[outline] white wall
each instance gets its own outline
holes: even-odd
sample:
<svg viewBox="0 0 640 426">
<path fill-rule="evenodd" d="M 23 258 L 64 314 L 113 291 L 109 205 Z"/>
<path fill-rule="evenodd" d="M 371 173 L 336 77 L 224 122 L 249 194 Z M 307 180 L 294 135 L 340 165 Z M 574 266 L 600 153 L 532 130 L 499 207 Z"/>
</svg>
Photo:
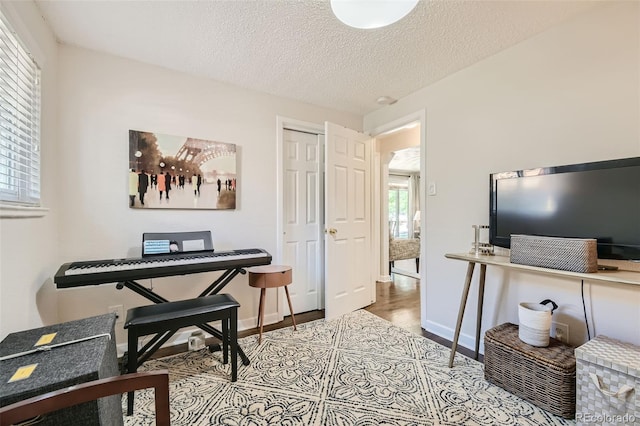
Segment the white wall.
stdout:
<svg viewBox="0 0 640 426">
<path fill-rule="evenodd" d="M 142 232 L 212 230 L 216 250 L 258 247 L 276 255 L 276 115 L 311 122 L 332 121 L 351 128 L 361 129 L 361 117 L 274 97 L 120 58 L 72 47 L 60 47 L 60 83 L 58 160 L 63 171 L 58 182 L 60 210 L 60 242 L 58 253 L 60 263 L 69 261 L 139 256 Z M 127 176 L 129 129 L 133 129 L 233 143 L 238 146 L 238 201 L 236 210 L 142 210 L 128 208 Z M 113 284 L 58 291 L 60 321 L 106 313 L 109 306 L 123 304 L 125 309 L 150 302 L 128 290 L 118 291 Z M 170 300 L 194 297 L 221 274 L 209 273 L 139 281 Z M 239 318 L 243 327 L 255 326 L 259 291 L 248 286 L 247 276 L 238 276 L 224 289 L 240 301 Z M 276 319 L 275 290 L 268 300 L 266 323 Z M 123 334 L 119 333 L 118 340 L 122 342 Z"/>
<path fill-rule="evenodd" d="M 420 145 L 420 130 L 419 126 L 418 126 L 392 133 L 385 136 L 376 137 L 376 150 L 381 153 L 382 156 L 386 156 L 392 152 Z"/>
<path fill-rule="evenodd" d="M 11 332 L 37 327 L 45 323 L 57 323 L 57 305 L 52 278 L 59 264 L 56 250 L 58 237 L 56 222 L 58 215 L 58 203 L 55 195 L 57 178 L 59 170 L 56 151 L 57 140 L 57 43 L 32 2 L 1 2 L 0 7 L 41 68 L 42 113 L 41 120 L 41 156 L 47 160 L 42 161 L 41 180 L 42 205 L 50 209 L 42 218 L 0 219 L 0 340 Z"/>
<path fill-rule="evenodd" d="M 488 224 L 488 179 L 491 172 L 640 156 L 640 5 L 634 1 L 602 6 L 459 72 L 365 117 L 364 129 L 373 129 L 413 112 L 426 109 L 426 183 L 437 182 L 438 195 L 426 197 L 426 259 L 423 298 L 422 327 L 448 338 L 453 336 L 466 267 L 463 262 L 444 259 L 445 252 L 467 252 L 473 239 L 472 224 Z M 532 274 L 507 272 L 489 267 L 484 311 L 483 330 L 507 321 L 517 323 L 517 304 L 522 301 L 537 302 L 550 297 L 561 305 L 555 321 L 569 323 L 570 343 L 579 344 L 586 340 L 579 281 L 558 279 Z M 585 287 L 592 336 L 597 333 L 640 344 L 640 288 L 586 282 Z M 476 311 L 477 271 L 462 328 L 461 344 L 472 348 Z"/>
</svg>

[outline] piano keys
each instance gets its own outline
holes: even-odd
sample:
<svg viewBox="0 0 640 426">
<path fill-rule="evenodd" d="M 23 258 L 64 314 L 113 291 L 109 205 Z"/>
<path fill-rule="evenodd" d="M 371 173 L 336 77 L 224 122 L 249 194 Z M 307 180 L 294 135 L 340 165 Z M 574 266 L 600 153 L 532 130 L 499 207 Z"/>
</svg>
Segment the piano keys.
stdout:
<svg viewBox="0 0 640 426">
<path fill-rule="evenodd" d="M 67 288 L 141 279 L 190 274 L 204 272 L 242 268 L 270 264 L 273 257 L 263 249 L 240 249 L 236 250 L 213 252 L 213 251 L 167 254 L 133 258 L 72 262 L 63 264 L 56 273 L 54 280 L 58 288 Z"/>
</svg>

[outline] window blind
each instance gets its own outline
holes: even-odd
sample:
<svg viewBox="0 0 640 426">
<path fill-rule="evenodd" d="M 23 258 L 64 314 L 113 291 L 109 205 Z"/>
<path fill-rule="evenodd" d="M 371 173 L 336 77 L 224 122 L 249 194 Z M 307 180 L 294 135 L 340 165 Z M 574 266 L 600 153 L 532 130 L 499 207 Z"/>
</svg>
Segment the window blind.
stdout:
<svg viewBox="0 0 640 426">
<path fill-rule="evenodd" d="M 27 206 L 40 206 L 40 69 L 18 38 L 4 15 L 0 12 L 0 201 Z"/>
</svg>

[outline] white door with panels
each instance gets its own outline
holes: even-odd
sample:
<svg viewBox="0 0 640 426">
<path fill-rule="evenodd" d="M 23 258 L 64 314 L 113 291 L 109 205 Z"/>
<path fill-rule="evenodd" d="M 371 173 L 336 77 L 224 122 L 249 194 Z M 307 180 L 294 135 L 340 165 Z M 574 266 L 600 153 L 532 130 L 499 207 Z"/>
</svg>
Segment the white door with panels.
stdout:
<svg viewBox="0 0 640 426">
<path fill-rule="evenodd" d="M 283 263 L 292 266 L 293 282 L 288 287 L 295 314 L 322 308 L 324 261 L 323 238 L 322 234 L 323 224 L 323 181 L 321 172 L 323 135 L 285 129 L 283 133 L 284 172 L 283 177 L 284 194 L 283 199 L 284 204 L 283 215 L 284 226 L 283 247 Z M 283 304 L 284 310 L 288 312 L 288 306 Z"/>
<path fill-rule="evenodd" d="M 325 319 L 329 320 L 344 314 L 369 305 L 374 299 L 375 284 L 373 276 L 371 182 L 373 139 L 361 133 L 327 122 L 325 126 L 325 186 L 326 190 L 325 207 Z"/>
</svg>

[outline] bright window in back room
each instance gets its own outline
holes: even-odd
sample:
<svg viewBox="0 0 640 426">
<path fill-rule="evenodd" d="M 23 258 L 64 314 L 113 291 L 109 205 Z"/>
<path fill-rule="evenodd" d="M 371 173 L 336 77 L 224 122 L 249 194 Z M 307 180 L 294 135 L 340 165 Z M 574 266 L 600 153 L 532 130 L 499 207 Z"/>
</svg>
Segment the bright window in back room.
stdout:
<svg viewBox="0 0 640 426">
<path fill-rule="evenodd" d="M 40 68 L 11 27 L 5 15 L 0 12 L 0 203 L 31 207 L 40 206 L 40 119 L 41 101 Z"/>
<path fill-rule="evenodd" d="M 396 238 L 409 238 L 409 217 L 410 213 L 409 204 L 409 176 L 389 175 L 388 196 L 389 225 L 391 234 Z"/>
</svg>

